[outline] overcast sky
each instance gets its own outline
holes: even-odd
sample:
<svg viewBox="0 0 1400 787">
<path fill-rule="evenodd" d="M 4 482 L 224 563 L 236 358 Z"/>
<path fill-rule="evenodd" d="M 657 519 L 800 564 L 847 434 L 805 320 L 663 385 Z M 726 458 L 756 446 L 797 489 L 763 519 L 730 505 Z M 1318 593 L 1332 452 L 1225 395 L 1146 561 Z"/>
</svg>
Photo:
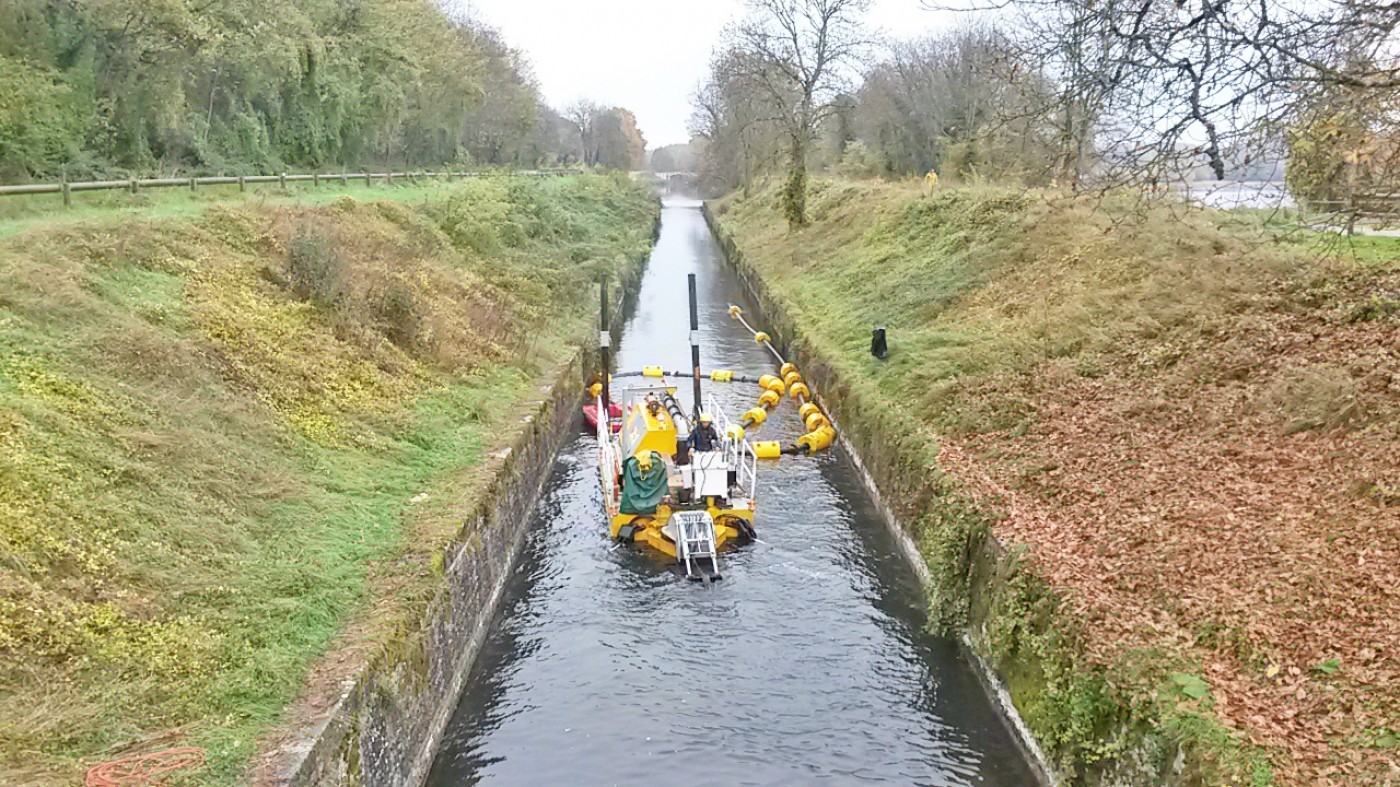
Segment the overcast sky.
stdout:
<svg viewBox="0 0 1400 787">
<path fill-rule="evenodd" d="M 688 140 L 689 97 L 706 72 L 711 52 L 725 23 L 743 14 L 743 0 L 450 0 L 456 7 L 467 9 L 473 16 L 502 31 L 509 44 L 527 52 L 547 101 L 559 109 L 581 98 L 633 110 L 650 148 Z M 948 26 L 950 15 L 922 10 L 919 0 L 875 0 L 869 22 L 896 37 L 905 38 Z"/>
</svg>

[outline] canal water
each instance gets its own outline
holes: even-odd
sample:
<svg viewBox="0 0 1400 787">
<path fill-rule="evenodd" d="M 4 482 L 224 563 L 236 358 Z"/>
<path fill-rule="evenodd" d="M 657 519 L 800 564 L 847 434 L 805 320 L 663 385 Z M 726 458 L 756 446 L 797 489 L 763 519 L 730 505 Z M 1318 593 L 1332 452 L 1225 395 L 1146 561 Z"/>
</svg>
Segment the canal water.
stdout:
<svg viewBox="0 0 1400 787">
<path fill-rule="evenodd" d="M 679 577 L 671 563 L 608 541 L 595 468 L 593 436 L 581 433 L 559 457 L 531 525 L 522 558 L 447 731 L 429 780 L 434 787 L 481 785 L 1035 785 L 1036 779 L 1003 719 L 953 641 L 929 635 L 919 582 L 867 495 L 848 456 L 839 449 L 814 458 L 788 458 L 759 466 L 758 542 L 723 554 L 723 580 L 709 587 Z M 698 273 L 703 369 L 726 368 L 751 376 L 774 371 L 774 361 L 727 313 L 728 303 L 749 305 L 693 200 L 666 200 L 662 228 L 618 352 L 617 369 L 637 369 L 648 363 L 681 370 L 689 366 L 686 274 Z M 789 443 L 803 431 L 790 398 L 754 436 Z M 757 399 L 753 384 L 710 385 L 727 412 L 737 416 Z"/>
</svg>

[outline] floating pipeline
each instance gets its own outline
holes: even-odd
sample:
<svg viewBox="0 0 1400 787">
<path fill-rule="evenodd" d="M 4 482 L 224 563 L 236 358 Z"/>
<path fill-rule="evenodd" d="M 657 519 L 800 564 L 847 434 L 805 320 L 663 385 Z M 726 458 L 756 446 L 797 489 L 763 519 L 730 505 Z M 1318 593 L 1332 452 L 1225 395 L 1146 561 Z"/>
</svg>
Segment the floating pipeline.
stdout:
<svg viewBox="0 0 1400 787">
<path fill-rule="evenodd" d="M 766 421 L 770 413 L 779 406 L 785 392 L 799 405 L 799 412 L 808 431 L 787 448 L 776 441 L 755 442 L 754 451 L 761 459 L 775 459 L 784 454 L 795 455 L 811 455 L 830 447 L 837 435 L 831 420 L 818 403 L 797 366 L 786 360 L 774 346 L 768 333 L 756 329 L 745 320 L 741 307 L 731 304 L 728 310 L 731 317 L 741 323 L 753 336 L 756 342 L 765 347 L 779 363 L 779 376 L 765 375 L 755 380 L 762 390 L 757 406 L 745 412 L 741 418 L 742 426 L 750 429 L 758 427 Z"/>
<path fill-rule="evenodd" d="M 700 374 L 714 382 L 729 383 L 751 383 L 759 386 L 760 393 L 756 406 L 744 412 L 740 419 L 740 433 L 761 426 L 787 395 L 797 403 L 807 432 L 786 448 L 776 441 L 761 441 L 754 443 L 755 454 L 761 459 L 775 459 L 783 455 L 811 455 L 830 447 L 837 435 L 831 420 L 816 401 L 810 388 L 795 364 L 787 361 L 773 345 L 769 333 L 755 329 L 746 321 L 739 306 L 731 304 L 728 310 L 731 317 L 741 323 L 753 336 L 755 340 L 772 354 L 779 365 L 779 375 L 766 374 L 756 378 L 738 374 L 730 370 L 716 370 Z M 608 375 L 605 382 L 600 375 L 585 388 L 591 398 L 597 398 L 606 392 L 609 384 L 616 379 L 641 377 L 659 379 L 667 377 L 685 378 L 691 376 L 690 371 L 668 370 L 659 365 L 648 365 L 639 370 L 618 372 Z M 685 419 L 678 406 L 668 395 L 666 405 L 674 417 Z"/>
</svg>

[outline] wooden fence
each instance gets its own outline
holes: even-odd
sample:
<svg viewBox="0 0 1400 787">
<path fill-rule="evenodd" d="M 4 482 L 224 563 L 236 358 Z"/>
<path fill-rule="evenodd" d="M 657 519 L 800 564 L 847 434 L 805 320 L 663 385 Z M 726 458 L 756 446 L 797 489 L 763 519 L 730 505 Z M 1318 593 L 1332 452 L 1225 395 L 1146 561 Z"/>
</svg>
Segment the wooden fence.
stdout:
<svg viewBox="0 0 1400 787">
<path fill-rule="evenodd" d="M 353 173 L 324 174 L 320 173 L 243 176 L 217 176 L 178 178 L 137 178 L 118 180 L 0 185 L 0 196 L 46 194 L 61 194 L 65 207 L 72 206 L 72 193 L 85 191 L 124 190 L 137 195 L 142 189 L 165 188 L 187 188 L 194 191 L 203 186 L 224 186 L 237 185 L 241 193 L 250 184 L 276 183 L 284 189 L 289 183 L 334 184 L 347 186 L 353 181 L 363 181 L 367 186 L 379 181 L 387 185 L 405 181 L 413 183 L 421 179 L 437 179 L 450 181 L 456 178 L 483 177 L 502 174 L 523 177 L 548 177 L 569 174 L 575 170 L 554 169 L 550 170 L 520 170 L 505 172 L 476 171 Z"/>
</svg>

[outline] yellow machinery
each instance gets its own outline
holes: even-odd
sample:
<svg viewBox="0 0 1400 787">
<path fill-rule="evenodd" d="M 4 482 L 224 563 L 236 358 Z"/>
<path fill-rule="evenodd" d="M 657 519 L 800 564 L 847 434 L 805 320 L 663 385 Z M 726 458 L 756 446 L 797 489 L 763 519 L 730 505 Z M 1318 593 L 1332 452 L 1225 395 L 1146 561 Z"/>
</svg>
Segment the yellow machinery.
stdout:
<svg viewBox="0 0 1400 787">
<path fill-rule="evenodd" d="M 700 369 L 695 275 L 689 275 L 692 372 L 670 372 L 671 377 L 691 377 L 693 410 L 687 416 L 675 398 L 677 389 L 661 366 L 646 366 L 639 372 L 618 372 L 617 378 L 641 378 L 640 382 L 621 389 L 615 400 L 610 389 L 613 376 L 603 371 L 589 391 L 597 402 L 589 409 L 598 416 L 598 466 L 611 539 L 640 545 L 677 560 L 691 579 L 720 579 L 719 551 L 728 545 L 754 540 L 758 460 L 790 455 L 811 455 L 830 447 L 837 433 L 795 365 L 784 361 L 767 334 L 751 328 L 736 305 L 729 310 L 780 363 L 779 374 L 750 379 L 725 370 L 703 375 Z M 758 403 L 733 424 L 711 396 L 704 411 L 714 422 L 710 451 L 689 451 L 687 438 L 701 425 L 702 375 L 714 382 L 753 382 L 760 387 Z M 793 399 L 808 431 L 786 448 L 776 441 L 749 442 L 746 431 L 760 427 L 786 394 Z M 609 367 L 610 338 L 608 331 L 606 282 L 604 286 L 600 359 L 603 370 Z"/>
<path fill-rule="evenodd" d="M 603 494 L 612 539 L 646 546 L 682 563 L 689 577 L 700 579 L 719 579 L 718 551 L 732 543 L 745 543 L 753 537 L 756 486 L 757 458 L 740 428 L 731 426 L 713 401 L 709 406 L 722 441 L 713 452 L 690 452 L 685 443 L 691 425 L 672 398 L 676 388 L 664 379 L 619 390 L 623 424 L 619 433 L 600 430 L 599 461 Z M 644 483 L 649 475 L 665 481 L 658 499 L 640 500 L 625 487 Z M 650 457 L 651 467 L 644 472 L 636 469 L 638 457 Z"/>
</svg>

